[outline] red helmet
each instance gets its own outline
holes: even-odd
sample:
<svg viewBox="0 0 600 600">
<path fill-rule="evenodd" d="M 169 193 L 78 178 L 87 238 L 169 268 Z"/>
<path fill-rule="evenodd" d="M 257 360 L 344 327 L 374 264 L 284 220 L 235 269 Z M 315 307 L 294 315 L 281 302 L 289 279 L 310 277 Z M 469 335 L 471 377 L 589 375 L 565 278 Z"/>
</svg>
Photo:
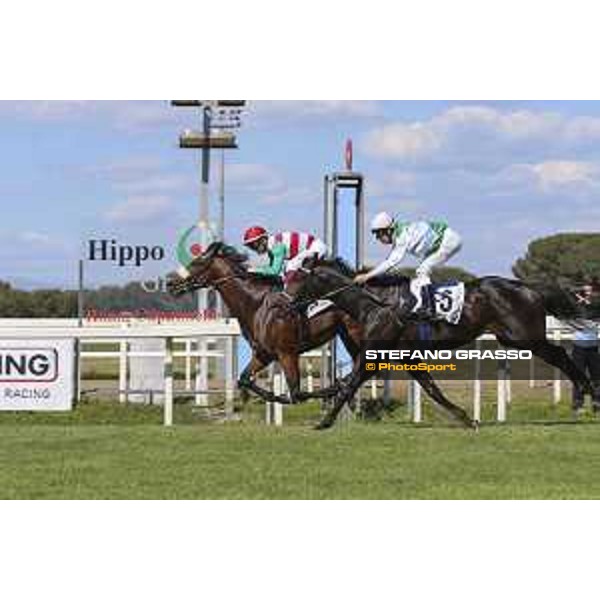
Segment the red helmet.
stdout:
<svg viewBox="0 0 600 600">
<path fill-rule="evenodd" d="M 260 226 L 255 226 L 250 228 L 245 232 L 244 239 L 244 245 L 248 245 L 253 243 L 263 238 L 268 236 L 267 230 Z"/>
</svg>

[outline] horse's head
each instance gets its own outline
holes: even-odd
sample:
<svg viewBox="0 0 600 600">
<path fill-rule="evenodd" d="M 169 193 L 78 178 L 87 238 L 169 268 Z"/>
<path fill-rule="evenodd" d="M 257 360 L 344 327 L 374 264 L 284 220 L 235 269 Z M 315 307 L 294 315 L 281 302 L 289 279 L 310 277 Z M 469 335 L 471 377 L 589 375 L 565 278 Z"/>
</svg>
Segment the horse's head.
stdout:
<svg viewBox="0 0 600 600">
<path fill-rule="evenodd" d="M 178 297 L 196 290 L 211 287 L 219 280 L 237 274 L 242 276 L 247 272 L 243 264 L 248 260 L 247 255 L 240 253 L 233 247 L 227 245 L 223 242 L 214 242 L 200 256 L 193 258 L 189 255 L 183 255 L 179 257 L 182 264 L 181 274 L 171 279 L 168 284 L 168 291 L 174 296 Z"/>
<path fill-rule="evenodd" d="M 351 285 L 354 274 L 351 268 L 340 259 L 328 260 L 312 257 L 305 260 L 301 268 L 293 273 L 287 280 L 286 289 L 287 294 L 292 298 L 294 303 L 298 305 L 310 303 Z"/>
</svg>

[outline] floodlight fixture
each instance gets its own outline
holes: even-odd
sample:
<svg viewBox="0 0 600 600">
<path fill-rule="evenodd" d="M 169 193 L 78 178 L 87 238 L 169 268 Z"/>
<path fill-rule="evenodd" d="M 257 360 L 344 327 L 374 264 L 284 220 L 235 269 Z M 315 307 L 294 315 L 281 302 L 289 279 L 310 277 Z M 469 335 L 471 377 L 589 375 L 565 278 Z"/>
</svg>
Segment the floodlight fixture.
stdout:
<svg viewBox="0 0 600 600">
<path fill-rule="evenodd" d="M 187 130 L 182 133 L 179 139 L 180 148 L 185 149 L 237 149 L 237 141 L 235 136 L 229 132 L 211 132 L 208 136 L 201 132 Z"/>
</svg>

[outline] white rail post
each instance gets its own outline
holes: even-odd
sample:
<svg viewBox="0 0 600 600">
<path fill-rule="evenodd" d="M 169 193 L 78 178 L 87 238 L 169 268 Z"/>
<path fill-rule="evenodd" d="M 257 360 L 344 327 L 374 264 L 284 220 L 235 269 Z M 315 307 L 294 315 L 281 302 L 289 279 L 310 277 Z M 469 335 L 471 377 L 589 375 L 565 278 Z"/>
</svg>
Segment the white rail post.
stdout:
<svg viewBox="0 0 600 600">
<path fill-rule="evenodd" d="M 529 367 L 529 386 L 531 389 L 535 388 L 535 356 L 531 359 Z"/>
<path fill-rule="evenodd" d="M 128 401 L 128 355 L 129 345 L 126 339 L 119 342 L 119 401 L 122 405 Z"/>
<path fill-rule="evenodd" d="M 473 399 L 473 419 L 480 424 L 481 420 L 481 403 L 482 393 L 481 379 L 478 378 L 474 380 Z"/>
<path fill-rule="evenodd" d="M 285 377 L 283 373 L 279 373 L 276 379 L 275 386 L 275 394 L 283 396 L 287 395 L 287 387 Z M 275 403 L 274 408 L 274 426 L 283 426 L 283 405 L 279 403 Z"/>
<path fill-rule="evenodd" d="M 165 384 L 164 405 L 164 425 L 168 427 L 173 425 L 174 386 L 173 357 L 173 337 L 167 337 L 165 346 L 164 373 Z"/>
<path fill-rule="evenodd" d="M 372 401 L 376 401 L 378 397 L 378 382 L 376 378 L 372 378 L 370 383 L 370 387 L 371 395 L 370 393 L 371 399 Z"/>
<path fill-rule="evenodd" d="M 209 399 L 207 394 L 205 393 L 208 388 L 209 380 L 208 374 L 209 366 L 209 361 L 207 355 L 209 347 L 207 337 L 198 339 L 197 344 L 198 355 L 196 364 L 195 399 L 196 406 L 204 408 L 208 408 L 209 404 Z"/>
<path fill-rule="evenodd" d="M 276 388 L 276 384 L 275 380 L 276 376 L 276 367 L 275 363 L 271 363 L 268 369 L 268 388 L 274 393 Z M 265 422 L 268 426 L 272 424 L 272 420 L 273 410 L 272 403 L 268 402 L 265 405 Z"/>
<path fill-rule="evenodd" d="M 185 343 L 185 385 L 186 391 L 191 391 L 192 387 L 192 360 L 191 356 L 192 348 L 192 340 L 186 338 Z"/>
<path fill-rule="evenodd" d="M 283 426 L 283 407 L 280 403 L 274 402 L 266 404 L 266 421 L 267 425 Z M 285 379 L 282 373 L 279 372 L 274 374 L 273 379 L 273 387 L 272 385 L 273 393 L 277 396 L 282 396 L 287 393 L 286 390 Z"/>
<path fill-rule="evenodd" d="M 74 358 L 74 372 L 73 377 L 75 394 L 74 395 L 75 401 L 78 406 L 81 402 L 82 396 L 82 356 L 83 346 L 81 341 L 77 338 L 73 340 L 73 346 L 75 355 Z"/>
<path fill-rule="evenodd" d="M 506 399 L 507 405 L 511 406 L 512 402 L 512 381 L 511 364 L 508 359 L 506 362 L 506 380 L 505 378 L 506 383 L 505 387 Z"/>
<path fill-rule="evenodd" d="M 497 393 L 497 422 L 506 422 L 507 406 L 507 392 L 506 388 L 507 384 L 506 377 L 506 368 L 505 361 L 499 361 L 498 364 Z"/>
<path fill-rule="evenodd" d="M 553 400 L 554 404 L 560 403 L 561 399 L 562 392 L 561 377 L 561 372 L 557 367 L 554 370 L 553 395 Z M 554 333 L 554 339 L 559 346 L 561 342 L 561 332 L 558 326 Z"/>
<path fill-rule="evenodd" d="M 422 393 L 421 386 L 415 380 L 411 380 L 411 384 L 410 387 L 412 399 L 413 413 L 413 423 L 422 423 Z"/>
<path fill-rule="evenodd" d="M 307 360 L 307 392 L 311 394 L 314 392 L 314 379 L 313 364 L 313 360 L 310 356 Z"/>
<path fill-rule="evenodd" d="M 236 383 L 235 378 L 235 363 L 236 359 L 235 354 L 236 350 L 233 336 L 228 336 L 225 340 L 225 407 L 225 415 L 227 419 L 231 418 L 234 413 L 234 403 L 235 387 Z"/>
<path fill-rule="evenodd" d="M 481 370 L 481 363 L 478 358 L 475 363 L 475 370 L 473 384 L 473 418 L 477 423 L 481 422 L 481 411 L 482 393 Z M 481 341 L 477 339 L 476 346 L 477 351 L 481 349 Z"/>
</svg>

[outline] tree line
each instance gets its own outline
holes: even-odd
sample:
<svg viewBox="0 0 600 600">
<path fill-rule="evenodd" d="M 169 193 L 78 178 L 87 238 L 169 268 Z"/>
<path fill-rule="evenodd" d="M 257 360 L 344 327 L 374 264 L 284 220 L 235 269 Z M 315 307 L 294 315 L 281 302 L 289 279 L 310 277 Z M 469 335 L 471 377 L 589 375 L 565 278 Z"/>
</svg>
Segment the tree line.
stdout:
<svg viewBox="0 0 600 600">
<path fill-rule="evenodd" d="M 145 310 L 153 312 L 185 312 L 194 310 L 196 303 L 194 295 L 176 299 L 165 293 L 147 293 L 138 282 L 132 282 L 122 286 L 105 286 L 84 292 L 84 312 L 89 310 L 110 311 L 120 311 Z M 0 281 L 0 318 L 74 318 L 78 316 L 78 291 L 66 290 L 55 289 L 26 291 L 13 288 L 9 283 Z"/>
</svg>

